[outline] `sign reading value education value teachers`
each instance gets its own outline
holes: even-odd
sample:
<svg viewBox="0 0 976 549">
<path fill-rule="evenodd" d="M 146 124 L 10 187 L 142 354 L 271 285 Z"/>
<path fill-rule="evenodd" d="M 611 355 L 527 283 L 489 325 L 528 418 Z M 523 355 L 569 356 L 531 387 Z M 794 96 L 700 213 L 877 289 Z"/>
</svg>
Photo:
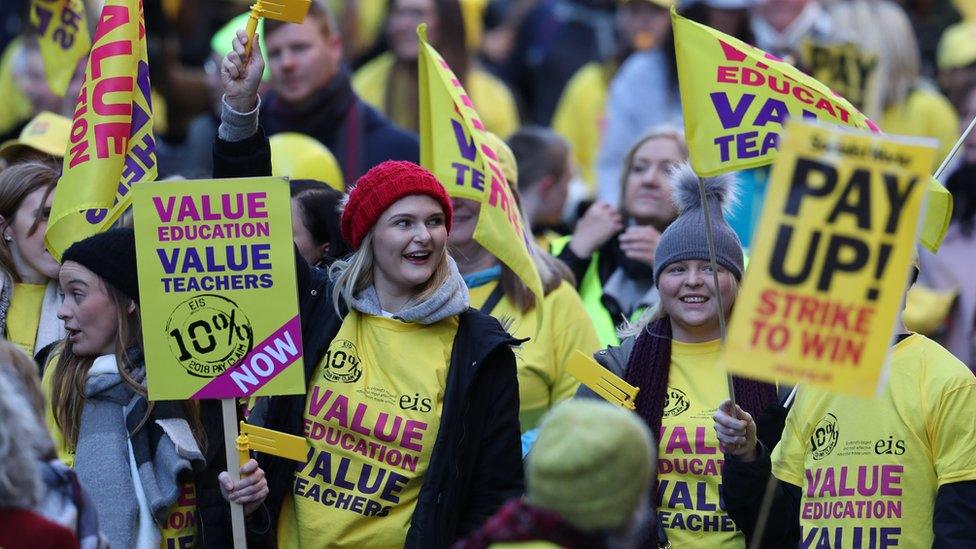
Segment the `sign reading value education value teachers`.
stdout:
<svg viewBox="0 0 976 549">
<path fill-rule="evenodd" d="M 867 397 L 875 395 L 890 348 L 893 330 L 904 296 L 935 145 L 934 140 L 882 136 L 846 128 L 815 125 L 793 120 L 787 125 L 787 135 L 773 170 L 750 264 L 737 299 L 726 339 L 724 358 L 730 372 L 763 380 L 816 385 L 832 391 Z"/>
<path fill-rule="evenodd" d="M 287 182 L 278 178 L 167 182 L 135 186 L 133 198 L 142 319 L 150 400 L 225 398 L 304 393 L 301 331 L 298 313 L 290 198 Z"/>
</svg>

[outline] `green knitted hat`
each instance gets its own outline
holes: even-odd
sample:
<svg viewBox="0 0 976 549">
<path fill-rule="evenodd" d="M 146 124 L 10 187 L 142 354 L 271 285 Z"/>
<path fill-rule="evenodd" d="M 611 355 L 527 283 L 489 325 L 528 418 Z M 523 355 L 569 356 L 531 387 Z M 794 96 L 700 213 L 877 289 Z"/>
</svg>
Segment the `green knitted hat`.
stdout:
<svg viewBox="0 0 976 549">
<path fill-rule="evenodd" d="M 541 423 L 537 440 L 528 458 L 526 469 L 526 501 L 531 505 L 556 511 L 568 522 L 583 532 L 619 527 L 632 517 L 642 498 L 648 498 L 656 462 L 656 454 L 648 427 L 636 414 L 602 401 L 574 399 L 559 404 L 548 413 Z"/>
</svg>

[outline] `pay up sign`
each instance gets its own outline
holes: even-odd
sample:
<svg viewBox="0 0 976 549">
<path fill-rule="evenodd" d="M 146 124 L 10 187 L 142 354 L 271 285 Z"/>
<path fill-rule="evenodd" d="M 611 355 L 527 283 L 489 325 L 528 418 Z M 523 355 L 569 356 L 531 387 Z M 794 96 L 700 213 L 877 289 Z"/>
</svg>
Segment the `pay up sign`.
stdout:
<svg viewBox="0 0 976 549">
<path fill-rule="evenodd" d="M 134 186 L 135 229 L 144 343 L 150 400 L 214 399 L 304 393 L 301 331 L 298 310 L 289 189 L 285 180 L 276 178 L 168 182 Z"/>
<path fill-rule="evenodd" d="M 864 396 L 874 395 L 890 347 L 894 324 L 902 303 L 935 144 L 932 140 L 885 137 L 861 131 L 791 121 L 778 159 L 774 166 L 752 256 L 731 320 L 723 360 L 733 373 L 765 380 L 818 385 L 829 390 Z"/>
</svg>

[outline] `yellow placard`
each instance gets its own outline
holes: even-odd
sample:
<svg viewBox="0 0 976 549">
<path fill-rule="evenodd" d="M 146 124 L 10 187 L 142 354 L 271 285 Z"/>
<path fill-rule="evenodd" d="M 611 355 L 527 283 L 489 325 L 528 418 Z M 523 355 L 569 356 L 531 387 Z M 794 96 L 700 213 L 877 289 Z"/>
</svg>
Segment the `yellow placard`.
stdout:
<svg viewBox="0 0 976 549">
<path fill-rule="evenodd" d="M 852 104 L 820 82 L 774 56 L 723 33 L 679 16 L 672 9 L 672 16 L 680 92 L 691 164 L 697 174 L 707 176 L 769 164 L 775 159 L 783 126 L 788 118 L 816 119 L 832 123 L 879 131 L 877 125 L 856 109 Z"/>
<path fill-rule="evenodd" d="M 279 177 L 168 182 L 134 187 L 133 199 L 144 348 L 147 366 L 149 396 L 150 400 L 216 399 L 304 393 L 303 351 L 298 310 L 290 196 L 287 182 Z"/>
<path fill-rule="evenodd" d="M 636 399 L 640 389 L 633 386 L 603 367 L 592 358 L 577 349 L 571 356 L 567 368 L 567 372 L 583 384 L 588 387 L 601 397 L 614 404 L 632 410 L 636 408 Z"/>
<path fill-rule="evenodd" d="M 936 142 L 926 138 L 890 138 L 850 129 L 790 121 L 778 160 L 773 169 L 749 265 L 731 318 L 723 356 L 729 372 L 762 380 L 817 385 L 833 391 L 862 396 L 875 395 L 889 350 L 895 322 L 905 291 Z"/>
<path fill-rule="evenodd" d="M 877 56 L 863 51 L 856 44 L 848 42 L 838 43 L 824 43 L 817 40 L 808 39 L 800 43 L 798 65 L 802 70 L 846 99 L 858 109 L 864 109 L 878 64 Z"/>
<path fill-rule="evenodd" d="M 45 239 L 47 247 L 58 260 L 70 244 L 107 229 L 120 217 L 131 201 L 130 187 L 137 182 L 155 180 L 157 172 L 145 28 L 141 0 L 106 0 L 99 20 L 93 47 L 88 59 L 85 80 L 78 97 L 68 144 L 63 163 L 63 171 L 56 190 Z"/>
<path fill-rule="evenodd" d="M 77 64 L 89 51 L 91 44 L 88 30 L 85 4 L 84 0 L 31 0 L 30 13 L 30 21 L 37 33 L 39 48 L 43 59 L 45 74 L 48 86 L 54 94 L 63 97 L 66 93 L 71 79 L 75 72 Z"/>
<path fill-rule="evenodd" d="M 473 237 L 482 246 L 511 269 L 540 301 L 544 296 L 541 279 L 529 252 L 532 235 L 522 223 L 522 215 L 501 169 L 497 154 L 489 144 L 486 130 L 469 97 L 448 65 L 436 50 L 426 42 L 424 27 L 417 30 L 420 37 L 419 72 L 421 164 L 435 175 L 451 197 L 473 200 L 482 205 Z"/>
</svg>

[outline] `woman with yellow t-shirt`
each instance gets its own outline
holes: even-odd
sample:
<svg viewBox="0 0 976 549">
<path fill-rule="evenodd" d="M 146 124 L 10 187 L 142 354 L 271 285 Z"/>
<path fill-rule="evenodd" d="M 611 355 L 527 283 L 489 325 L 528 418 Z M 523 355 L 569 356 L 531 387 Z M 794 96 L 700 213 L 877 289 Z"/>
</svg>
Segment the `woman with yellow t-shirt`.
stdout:
<svg viewBox="0 0 976 549">
<path fill-rule="evenodd" d="M 411 162 L 386 161 L 364 174 L 348 195 L 340 220 L 340 231 L 354 254 L 332 264 L 327 273 L 295 257 L 307 393 L 258 400 L 248 419 L 269 428 L 307 438 L 311 448 L 305 464 L 259 454 L 259 462 L 268 475 L 269 495 L 265 501 L 272 520 L 270 532 L 279 547 L 445 547 L 479 526 L 508 499 L 521 494 L 523 484 L 518 421 L 518 383 L 512 337 L 492 318 L 468 307 L 468 292 L 455 264 L 445 250 L 454 210 L 444 188 L 430 172 Z M 222 66 L 226 106 L 214 148 L 214 176 L 258 176 L 271 174 L 268 143 L 257 123 L 257 86 L 264 66 L 257 47 L 244 65 L 244 34 L 240 32 Z M 273 540 L 259 538 L 260 546 L 272 546 Z"/>
<path fill-rule="evenodd" d="M 520 123 L 515 100 L 507 86 L 498 78 L 477 66 L 477 61 L 469 52 L 466 43 L 462 12 L 458 0 L 392 0 L 387 25 L 387 38 L 391 50 L 361 67 L 352 77 L 352 86 L 360 98 L 382 112 L 395 124 L 415 132 L 419 132 L 418 63 L 419 40 L 416 31 L 418 24 L 427 23 L 428 40 L 443 56 L 468 92 L 487 129 L 505 138 L 519 128 Z"/>
<path fill-rule="evenodd" d="M 194 546 L 208 528 L 220 528 L 214 521 L 198 520 L 197 509 L 214 506 L 197 489 L 207 483 L 198 472 L 204 465 L 205 430 L 196 401 L 152 402 L 147 400 L 139 302 L 135 237 L 132 229 L 113 229 L 72 244 L 65 252 L 58 280 L 64 297 L 57 316 L 64 321 L 68 336 L 53 352 L 52 364 L 45 371 L 44 387 L 48 393 L 48 422 L 61 459 L 74 469 L 97 510 L 99 526 L 111 546 L 144 549 Z M 248 514 L 258 507 L 268 491 L 263 473 L 252 459 L 240 469 L 247 476 L 229 490 L 228 498 L 244 505 Z"/>
<path fill-rule="evenodd" d="M 705 230 L 705 214 L 698 188 L 698 178 L 686 163 L 671 176 L 675 202 L 681 212 L 661 236 L 654 259 L 654 280 L 660 294 L 660 305 L 650 310 L 629 332 L 621 345 L 596 354 L 597 361 L 641 390 L 636 401 L 636 411 L 659 437 L 656 501 L 660 535 L 666 536 L 675 547 L 745 548 L 745 539 L 726 511 L 722 495 L 721 475 L 724 462 L 712 424 L 712 415 L 720 403 L 729 398 L 728 374 L 718 360 L 721 348 L 719 314 L 729 317 L 743 270 L 743 253 L 738 239 L 722 214 L 731 204 L 735 190 L 735 177 L 727 175 L 704 180 L 716 254 L 717 273 L 712 271 Z M 739 406 L 756 414 L 778 401 L 775 386 L 735 377 L 732 381 Z"/>
<path fill-rule="evenodd" d="M 3 235 L 0 245 L 0 322 L 6 338 L 19 346 L 32 356 L 65 336 L 64 325 L 57 317 L 57 310 L 61 302 L 56 280 L 60 266 L 45 248 L 44 237 L 54 190 L 60 175 L 56 169 L 41 163 L 30 162 L 15 165 L 0 172 L 0 225 Z"/>
<path fill-rule="evenodd" d="M 468 288 L 472 306 L 504 322 L 514 337 L 528 340 L 521 345 L 517 358 L 519 387 L 520 423 L 523 432 L 534 429 L 541 416 L 555 404 L 574 395 L 580 383 L 567 372 L 568 361 L 577 349 L 590 356 L 600 345 L 590 317 L 574 287 L 572 274 L 562 262 L 533 246 L 529 250 L 541 275 L 545 294 L 540 303 L 513 271 L 473 238 L 480 215 L 481 206 L 479 202 L 455 197 L 454 201 L 455 225 L 449 240 L 453 256 Z M 516 200 L 520 200 L 517 187 L 517 167 L 513 153 L 504 142 L 492 136 L 491 145 L 495 148 Z"/>
</svg>

